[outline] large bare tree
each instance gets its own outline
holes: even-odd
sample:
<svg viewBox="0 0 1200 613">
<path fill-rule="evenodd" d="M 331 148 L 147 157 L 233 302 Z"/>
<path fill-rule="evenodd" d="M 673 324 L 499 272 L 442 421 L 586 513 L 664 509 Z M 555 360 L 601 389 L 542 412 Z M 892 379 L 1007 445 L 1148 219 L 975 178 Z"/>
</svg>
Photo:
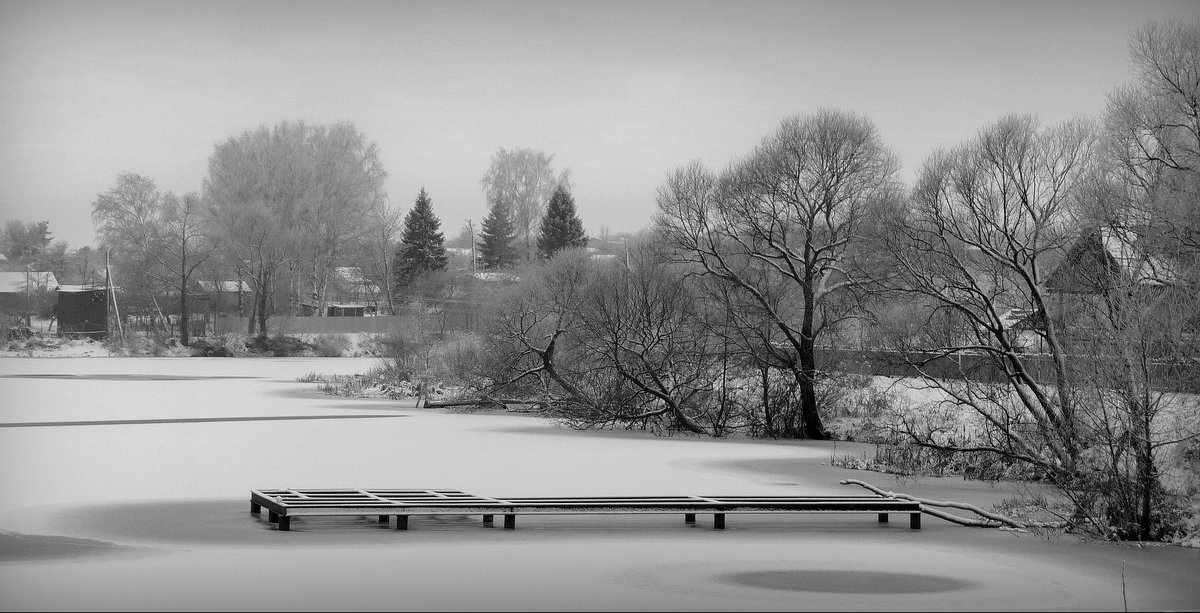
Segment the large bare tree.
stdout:
<svg viewBox="0 0 1200 613">
<path fill-rule="evenodd" d="M 198 194 L 190 192 L 181 197 L 168 192 L 162 200 L 162 214 L 157 230 L 157 246 L 154 257 L 164 273 L 162 279 L 176 290 L 179 296 L 180 313 L 178 325 L 181 343 L 186 346 L 190 344 L 190 313 L 189 294 L 192 279 L 199 267 L 209 260 L 219 243 L 208 232 L 208 218 L 202 201 Z"/>
<path fill-rule="evenodd" d="M 92 216 L 100 242 L 116 264 L 117 274 L 126 297 L 138 303 L 150 304 L 155 284 L 152 268 L 155 264 L 156 236 L 162 213 L 162 195 L 151 178 L 133 173 L 123 173 L 118 176 L 116 186 L 98 195 L 92 206 Z"/>
<path fill-rule="evenodd" d="M 830 109 L 812 115 L 789 118 L 749 156 L 718 176 L 696 163 L 673 172 L 659 191 L 656 228 L 685 262 L 735 288 L 752 304 L 760 326 L 773 327 L 779 335 L 762 335 L 773 340 L 756 348 L 762 356 L 791 373 L 799 391 L 803 431 L 783 432 L 787 436 L 828 437 L 818 414 L 815 382 L 817 374 L 816 347 L 821 335 L 849 315 L 855 301 L 840 299 L 860 283 L 853 269 L 846 264 L 857 245 L 868 209 L 891 192 L 898 164 L 868 118 Z"/>
<path fill-rule="evenodd" d="M 989 450 L 1031 462 L 1062 481 L 1073 478 L 1081 449 L 1077 411 L 1078 392 L 1046 285 L 1047 275 L 1065 256 L 1074 219 L 1072 208 L 1088 169 L 1094 141 L 1092 128 L 1081 120 L 1043 129 L 1031 116 L 1008 116 L 983 129 L 975 139 L 957 148 L 936 153 L 925 162 L 913 191 L 910 218 L 892 225 L 891 251 L 898 274 L 894 288 L 927 307 L 928 320 L 959 322 L 958 332 L 940 337 L 944 344 L 927 348 L 914 363 L 930 385 L 940 389 L 957 405 L 981 417 L 989 427 L 986 442 L 966 441 L 940 429 L 943 424 L 909 422 L 908 431 L 918 443 L 962 450 Z M 1015 339 L 1006 317 L 1014 308 L 1026 312 L 1050 364 L 1045 378 Z M 967 365 L 982 357 L 1003 375 L 1004 386 L 976 380 L 967 371 L 954 378 L 932 370 L 931 364 L 946 364 L 945 356 Z M 907 353 L 915 347 L 901 345 Z"/>
</svg>

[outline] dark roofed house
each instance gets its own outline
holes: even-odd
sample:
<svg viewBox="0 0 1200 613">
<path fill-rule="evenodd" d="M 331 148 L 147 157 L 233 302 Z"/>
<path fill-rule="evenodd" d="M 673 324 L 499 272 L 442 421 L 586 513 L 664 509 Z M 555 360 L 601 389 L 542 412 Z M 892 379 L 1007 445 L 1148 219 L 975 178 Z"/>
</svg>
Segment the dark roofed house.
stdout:
<svg viewBox="0 0 1200 613">
<path fill-rule="evenodd" d="M 1094 319 L 1094 314 L 1105 312 L 1104 300 L 1115 292 L 1147 292 L 1160 293 L 1178 291 L 1180 278 L 1178 265 L 1172 259 L 1149 248 L 1129 229 L 1118 227 L 1100 227 L 1084 234 L 1074 243 L 1058 266 L 1047 277 L 1045 286 L 1053 298 L 1054 306 L 1052 316 L 1060 329 L 1069 331 L 1075 337 L 1086 337 L 1089 329 L 1101 324 Z M 1163 311 L 1162 325 L 1176 327 L 1191 325 L 1181 319 L 1189 315 Z"/>
<path fill-rule="evenodd" d="M 326 316 L 360 316 L 377 313 L 382 291 L 378 286 L 367 279 L 359 267 L 336 267 L 331 277 L 326 308 Z"/>
<path fill-rule="evenodd" d="M 245 304 L 251 299 L 252 289 L 246 281 L 238 280 L 224 280 L 218 281 L 203 279 L 195 282 L 203 299 L 208 304 L 200 309 L 216 313 L 242 315 L 245 309 Z"/>
<path fill-rule="evenodd" d="M 1050 292 L 1062 294 L 1103 294 L 1116 288 L 1132 285 L 1144 287 L 1163 287 L 1175 284 L 1178 279 L 1176 267 L 1164 256 L 1154 254 L 1140 246 L 1136 236 L 1124 228 L 1103 227 L 1086 234 L 1076 241 L 1058 267 L 1049 276 L 1046 283 Z"/>
</svg>

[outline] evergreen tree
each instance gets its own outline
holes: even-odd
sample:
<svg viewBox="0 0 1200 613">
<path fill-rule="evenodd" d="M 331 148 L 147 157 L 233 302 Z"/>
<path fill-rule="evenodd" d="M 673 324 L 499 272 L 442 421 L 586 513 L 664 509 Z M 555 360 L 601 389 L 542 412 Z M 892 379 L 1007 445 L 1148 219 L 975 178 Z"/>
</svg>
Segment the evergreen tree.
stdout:
<svg viewBox="0 0 1200 613">
<path fill-rule="evenodd" d="M 575 201 L 565 187 L 560 185 L 553 194 L 541 223 L 541 233 L 537 240 L 538 252 L 541 257 L 548 258 L 561 250 L 586 247 L 587 239 L 582 223 L 576 212 Z"/>
<path fill-rule="evenodd" d="M 405 217 L 401 241 L 396 253 L 394 268 L 398 287 L 408 287 L 421 275 L 428 272 L 445 270 L 448 261 L 445 251 L 443 234 L 439 231 L 440 221 L 433 213 L 430 199 L 423 187 L 419 193 L 414 207 Z"/>
<path fill-rule="evenodd" d="M 492 270 L 510 267 L 516 264 L 519 259 L 520 255 L 513 243 L 517 237 L 517 232 L 510 207 L 503 200 L 495 199 L 492 204 L 487 217 L 483 221 L 481 227 L 481 241 L 478 245 L 480 263 L 484 269 Z"/>
</svg>

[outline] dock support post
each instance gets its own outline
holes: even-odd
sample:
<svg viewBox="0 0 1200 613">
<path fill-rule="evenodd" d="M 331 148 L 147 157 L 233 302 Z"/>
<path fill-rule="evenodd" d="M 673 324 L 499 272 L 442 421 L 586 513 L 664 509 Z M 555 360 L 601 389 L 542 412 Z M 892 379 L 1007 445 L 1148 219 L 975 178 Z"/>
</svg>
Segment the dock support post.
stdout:
<svg viewBox="0 0 1200 613">
<path fill-rule="evenodd" d="M 910 514 L 910 529 L 921 529 L 921 512 Z"/>
<path fill-rule="evenodd" d="M 278 530 L 283 531 L 290 531 L 290 516 L 278 516 Z"/>
<path fill-rule="evenodd" d="M 690 524 L 694 524 L 696 521 L 696 514 L 692 513 L 686 513 L 684 519 L 685 523 Z"/>
<path fill-rule="evenodd" d="M 378 523 L 383 524 L 387 524 L 389 521 L 389 516 L 387 515 L 379 515 L 378 518 Z"/>
<path fill-rule="evenodd" d="M 714 523 L 713 528 L 718 530 L 725 529 L 725 514 L 719 513 L 714 515 Z"/>
<path fill-rule="evenodd" d="M 396 515 L 396 530 L 408 530 L 408 515 Z"/>
<path fill-rule="evenodd" d="M 889 520 L 888 513 L 879 513 L 878 516 L 878 522 L 881 523 L 888 523 Z"/>
<path fill-rule="evenodd" d="M 255 515 L 259 515 L 261 511 L 261 506 L 257 502 L 251 501 L 250 506 L 250 510 L 251 514 Z"/>
<path fill-rule="evenodd" d="M 515 514 L 504 514 L 504 528 L 511 530 L 515 529 Z"/>
<path fill-rule="evenodd" d="M 486 514 L 482 516 L 482 523 L 489 525 L 493 523 L 494 519 L 494 515 Z"/>
<path fill-rule="evenodd" d="M 269 511 L 269 521 L 272 523 L 278 523 L 280 519 L 280 515 L 274 511 Z"/>
</svg>

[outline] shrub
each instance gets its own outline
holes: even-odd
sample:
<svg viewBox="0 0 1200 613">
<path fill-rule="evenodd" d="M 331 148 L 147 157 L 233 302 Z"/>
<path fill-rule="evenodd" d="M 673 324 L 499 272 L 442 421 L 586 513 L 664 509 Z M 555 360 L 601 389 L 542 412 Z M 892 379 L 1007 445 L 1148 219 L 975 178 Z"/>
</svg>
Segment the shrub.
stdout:
<svg viewBox="0 0 1200 613">
<path fill-rule="evenodd" d="M 197 339 L 192 341 L 190 347 L 192 351 L 192 356 L 197 357 L 231 357 L 235 354 L 227 347 L 222 345 L 211 343 L 206 339 Z"/>
<path fill-rule="evenodd" d="M 290 336 L 278 335 L 274 337 L 255 337 L 247 343 L 247 349 L 253 353 L 278 357 L 315 357 L 317 353 L 315 347 L 301 339 Z"/>
<path fill-rule="evenodd" d="M 317 336 L 312 343 L 317 354 L 322 357 L 342 357 L 350 347 L 349 339 L 343 335 L 336 335 L 326 334 Z"/>
</svg>

